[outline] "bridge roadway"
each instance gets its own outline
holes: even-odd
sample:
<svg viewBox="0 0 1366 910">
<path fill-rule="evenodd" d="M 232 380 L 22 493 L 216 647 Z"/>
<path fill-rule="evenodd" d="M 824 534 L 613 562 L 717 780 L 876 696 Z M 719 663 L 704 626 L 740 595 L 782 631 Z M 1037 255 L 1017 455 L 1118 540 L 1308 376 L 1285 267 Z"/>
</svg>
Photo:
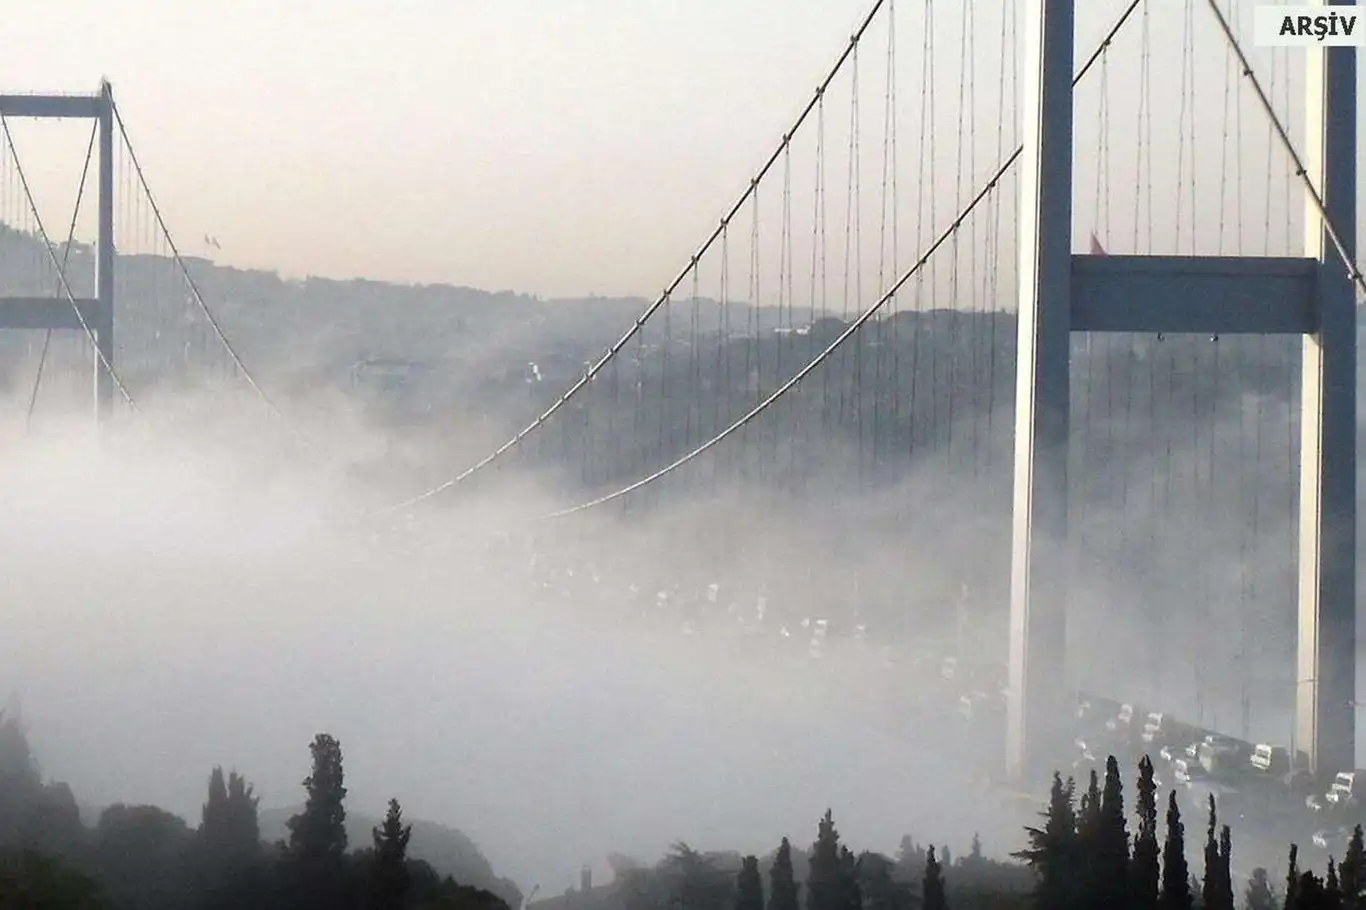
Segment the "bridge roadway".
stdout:
<svg viewBox="0 0 1366 910">
<path fill-rule="evenodd" d="M 1007 786 L 1004 764 L 1004 664 L 957 662 L 952 634 L 927 639 L 913 647 L 878 642 L 861 627 L 836 617 L 786 615 L 759 586 L 735 586 L 727 581 L 667 583 L 657 578 L 631 578 L 631 567 L 614 567 L 576 557 L 570 564 L 506 540 L 486 550 L 487 568 L 525 584 L 527 599 L 545 606 L 592 604 L 591 615 L 698 650 L 700 660 L 727 653 L 753 672 L 756 681 L 786 666 L 830 694 L 828 710 L 837 711 L 843 724 L 858 723 L 873 742 L 904 752 L 918 779 L 931 767 L 963 812 L 984 832 L 1014 828 L 1022 838 L 1000 846 L 1014 850 L 1023 843 L 1022 827 L 1034 824 L 1047 801 L 1049 780 L 1041 780 L 1023 791 Z M 1193 740 L 1211 736 L 1246 754 L 1254 745 L 1188 724 L 1175 724 L 1176 734 L 1145 743 L 1141 737 L 1147 709 L 1136 707 L 1130 726 L 1116 723 L 1120 702 L 1087 696 L 1094 709 L 1070 719 L 1074 741 L 1058 743 L 1055 767 L 1083 787 L 1092 766 L 1103 774 L 1105 758 L 1112 753 L 1120 760 L 1126 787 L 1126 804 L 1132 813 L 1137 762 L 1144 753 L 1153 759 L 1162 794 L 1175 786 L 1181 798 L 1194 871 L 1198 869 L 1206 819 L 1205 794 L 1213 790 L 1220 805 L 1220 821 L 1233 827 L 1236 869 L 1243 878 L 1256 866 L 1266 866 L 1275 881 L 1282 877 L 1289 843 L 1299 843 L 1303 867 L 1325 868 L 1328 852 L 1314 843 L 1314 835 L 1366 818 L 1360 808 L 1309 810 L 1304 796 L 1327 791 L 1332 780 L 1303 781 L 1293 790 L 1275 776 L 1253 773 L 1243 753 L 1234 771 L 1181 783 L 1174 779 L 1174 762 L 1163 758 L 1163 745 L 1175 760 Z M 445 547 L 428 544 L 427 556 L 440 562 L 446 558 Z M 1346 844 L 1332 843 L 1330 852 L 1340 857 Z"/>
</svg>

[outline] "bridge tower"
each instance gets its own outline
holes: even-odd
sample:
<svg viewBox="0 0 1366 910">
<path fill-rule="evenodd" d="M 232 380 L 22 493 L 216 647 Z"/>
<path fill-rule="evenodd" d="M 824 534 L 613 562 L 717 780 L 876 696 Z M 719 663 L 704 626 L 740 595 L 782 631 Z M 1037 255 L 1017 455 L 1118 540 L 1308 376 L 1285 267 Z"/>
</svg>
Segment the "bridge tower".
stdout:
<svg viewBox="0 0 1366 910">
<path fill-rule="evenodd" d="M 1007 769 L 1014 780 L 1036 779 L 1058 755 L 1072 710 L 1066 661 L 1070 333 L 1083 332 L 1298 334 L 1303 337 L 1302 426 L 1299 515 L 1296 745 L 1317 774 L 1355 767 L 1356 581 L 1356 389 L 1357 327 L 1354 285 L 1348 268 L 1339 260 L 1320 211 L 1307 191 L 1303 257 L 1086 256 L 1072 254 L 1074 0 L 1026 0 L 1022 113 L 1024 133 L 1020 215 L 1020 280 L 1011 580 Z M 1356 148 L 1355 48 L 1307 48 L 1306 136 L 1301 150 L 1307 171 L 1346 250 L 1355 250 Z M 1324 5 L 1352 5 L 1350 0 L 1319 0 Z"/>
<path fill-rule="evenodd" d="M 95 345 L 94 362 L 94 409 L 97 421 L 103 423 L 111 415 L 114 396 L 114 262 L 115 258 L 113 157 L 114 115 L 112 88 L 106 79 L 95 95 L 0 95 L 0 111 L 7 117 L 50 119 L 95 119 L 98 123 L 98 202 L 96 256 L 96 297 L 68 300 L 65 291 L 59 291 L 57 297 L 0 297 L 0 329 L 42 329 L 89 331 Z"/>
</svg>

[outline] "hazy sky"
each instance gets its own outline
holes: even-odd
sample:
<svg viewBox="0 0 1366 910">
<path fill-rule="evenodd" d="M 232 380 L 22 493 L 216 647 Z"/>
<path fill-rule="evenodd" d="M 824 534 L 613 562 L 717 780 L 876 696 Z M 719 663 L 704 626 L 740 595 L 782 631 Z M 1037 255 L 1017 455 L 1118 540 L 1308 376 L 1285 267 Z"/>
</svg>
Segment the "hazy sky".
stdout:
<svg viewBox="0 0 1366 910">
<path fill-rule="evenodd" d="M 13 5 L 5 14 L 10 51 L 0 58 L 0 91 L 85 91 L 108 75 L 170 222 L 190 252 L 201 253 L 206 232 L 223 242 L 219 261 L 303 274 L 449 282 L 554 295 L 652 293 L 671 278 L 774 145 L 867 9 L 871 0 L 734 0 L 686 3 L 646 0 L 336 0 L 282 4 L 257 0 L 54 1 Z M 87 134 L 79 124 L 25 126 L 20 152 L 54 207 L 45 220 L 64 224 Z M 901 138 L 907 152 L 915 141 L 922 0 L 897 3 Z M 1181 3 L 1154 6 L 1154 69 L 1159 78 L 1176 78 Z M 1223 53 L 1204 4 L 1195 4 L 1201 32 L 1197 66 L 1203 96 L 1218 107 Z M 1113 117 L 1133 119 L 1137 28 L 1111 71 Z M 1123 4 L 1079 3 L 1078 44 L 1089 49 Z M 936 156 L 949 146 L 958 86 L 944 64 L 938 102 Z M 880 97 L 887 41 L 881 30 L 870 33 L 864 78 Z M 957 5 L 940 2 L 940 60 L 955 55 Z M 980 0 L 980 40 L 993 42 L 1005 0 Z M 865 145 L 880 146 L 880 98 L 865 94 Z M 995 91 L 994 47 L 978 47 L 978 92 Z M 877 189 L 876 150 L 866 149 L 865 194 Z M 1079 157 L 1094 154 L 1079 106 Z M 941 222 L 954 201 L 941 175 Z M 1115 156 L 1131 169 L 1132 150 L 1117 139 Z M 914 175 L 902 156 L 903 194 Z M 978 115 L 984 135 L 993 118 Z"/>
</svg>

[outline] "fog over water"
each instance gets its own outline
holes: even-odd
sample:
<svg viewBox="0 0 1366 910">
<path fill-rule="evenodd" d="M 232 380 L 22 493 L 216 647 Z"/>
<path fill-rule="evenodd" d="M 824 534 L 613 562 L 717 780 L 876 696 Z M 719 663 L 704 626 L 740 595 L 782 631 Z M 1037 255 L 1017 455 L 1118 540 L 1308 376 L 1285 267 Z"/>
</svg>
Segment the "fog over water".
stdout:
<svg viewBox="0 0 1366 910">
<path fill-rule="evenodd" d="M 927 745 L 889 734 L 888 684 L 866 660 L 833 650 L 823 664 L 725 649 L 709 639 L 630 627 L 622 610 L 581 596 L 544 604 L 529 598 L 525 576 L 485 564 L 488 535 L 512 514 L 544 510 L 555 503 L 527 482 L 424 512 L 419 530 L 373 538 L 374 524 L 356 523 L 354 510 L 375 500 L 345 482 L 345 473 L 272 458 L 261 438 L 234 453 L 206 434 L 169 441 L 170 427 L 148 414 L 149 423 L 95 439 L 79 424 L 7 446 L 0 475 L 3 627 L 0 643 L 0 688 L 18 693 L 44 772 L 70 782 L 83 803 L 154 802 L 197 822 L 208 769 L 220 763 L 246 773 L 268 806 L 298 803 L 312 734 L 327 730 L 344 744 L 351 811 L 377 812 L 395 795 L 412 816 L 458 826 L 480 844 L 500 874 L 557 892 L 589 861 L 606 876 L 605 855 L 616 850 L 651 860 L 679 837 L 706 847 L 767 851 L 784 833 L 803 843 L 826 806 L 833 807 L 850 841 L 891 852 L 905 832 L 962 847 L 980 829 L 990 851 L 1015 848 L 1015 831 L 1002 831 L 994 800 L 965 799 L 959 774 Z M 643 543 L 638 529 L 621 539 L 646 580 L 699 561 L 678 533 L 669 545 Z"/>
</svg>

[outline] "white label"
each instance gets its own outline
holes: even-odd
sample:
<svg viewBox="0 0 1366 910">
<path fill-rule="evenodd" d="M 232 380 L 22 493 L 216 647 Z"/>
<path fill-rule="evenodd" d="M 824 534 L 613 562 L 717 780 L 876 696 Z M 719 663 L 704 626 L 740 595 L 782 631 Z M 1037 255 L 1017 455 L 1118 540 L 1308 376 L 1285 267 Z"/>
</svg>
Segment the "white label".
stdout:
<svg viewBox="0 0 1366 910">
<path fill-rule="evenodd" d="M 1265 5 L 1254 8 L 1254 41 L 1257 46 L 1270 47 L 1359 46 L 1366 45 L 1366 9 L 1358 5 Z"/>
</svg>

